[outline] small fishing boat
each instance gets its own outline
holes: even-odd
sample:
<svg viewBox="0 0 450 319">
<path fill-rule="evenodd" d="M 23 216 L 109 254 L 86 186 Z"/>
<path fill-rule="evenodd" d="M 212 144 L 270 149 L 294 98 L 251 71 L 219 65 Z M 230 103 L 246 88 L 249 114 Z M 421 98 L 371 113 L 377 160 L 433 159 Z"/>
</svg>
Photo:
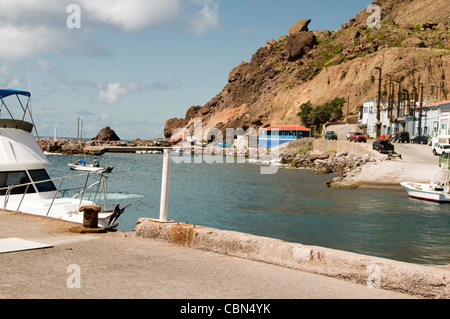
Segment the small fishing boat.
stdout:
<svg viewBox="0 0 450 319">
<path fill-rule="evenodd" d="M 428 200 L 438 202 L 450 202 L 450 170 L 442 169 L 436 172 L 430 183 L 401 182 L 401 186 L 404 187 L 409 196 L 414 198 Z"/>
<path fill-rule="evenodd" d="M 71 170 L 79 171 L 83 171 L 96 173 L 105 172 L 110 173 L 113 169 L 114 168 L 110 166 L 104 167 L 96 167 L 92 165 L 81 165 L 73 163 L 69 163 L 68 165 Z"/>
</svg>

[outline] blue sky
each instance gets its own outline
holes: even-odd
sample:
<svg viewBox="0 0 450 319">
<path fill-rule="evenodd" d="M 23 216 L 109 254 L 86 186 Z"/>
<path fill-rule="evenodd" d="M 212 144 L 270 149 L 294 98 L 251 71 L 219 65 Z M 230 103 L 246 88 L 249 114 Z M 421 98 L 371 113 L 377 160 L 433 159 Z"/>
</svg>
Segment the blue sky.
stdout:
<svg viewBox="0 0 450 319">
<path fill-rule="evenodd" d="M 222 90 L 232 69 L 243 61 L 250 61 L 252 55 L 270 39 L 287 35 L 289 28 L 301 19 L 311 18 L 310 30 L 335 30 L 369 5 L 371 1 L 357 0 L 336 1 L 328 0 L 300 0 L 294 1 L 250 0 L 23 0 L 0 0 L 0 37 L 3 41 L 0 52 L 0 88 L 31 89 L 33 114 L 40 136 L 53 136 L 55 127 L 60 137 L 76 137 L 78 117 L 83 117 L 84 136 L 91 139 L 105 126 L 110 126 L 123 139 L 162 137 L 166 119 L 177 117 L 184 117 L 189 106 L 205 104 Z M 67 19 L 71 22 L 79 22 L 80 28 L 68 28 Z M 78 5 L 79 11 L 67 10 L 70 4 Z"/>
</svg>

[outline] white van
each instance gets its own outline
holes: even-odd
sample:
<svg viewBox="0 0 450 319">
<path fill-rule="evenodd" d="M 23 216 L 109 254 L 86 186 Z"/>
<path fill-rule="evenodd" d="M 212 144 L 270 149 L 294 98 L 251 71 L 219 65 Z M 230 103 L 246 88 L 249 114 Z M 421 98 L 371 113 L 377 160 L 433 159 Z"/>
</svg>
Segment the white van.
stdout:
<svg viewBox="0 0 450 319">
<path fill-rule="evenodd" d="M 445 153 L 450 154 L 450 144 L 437 144 L 437 145 L 433 147 L 433 154 L 436 155 L 441 155 Z"/>
</svg>

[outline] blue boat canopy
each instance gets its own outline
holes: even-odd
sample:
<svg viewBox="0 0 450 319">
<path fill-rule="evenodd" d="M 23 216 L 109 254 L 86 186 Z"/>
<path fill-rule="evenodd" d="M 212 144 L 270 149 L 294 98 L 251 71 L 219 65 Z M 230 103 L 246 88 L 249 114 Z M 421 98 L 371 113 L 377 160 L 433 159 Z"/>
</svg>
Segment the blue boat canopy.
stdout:
<svg viewBox="0 0 450 319">
<path fill-rule="evenodd" d="M 9 89 L 0 89 L 0 98 L 4 98 L 9 96 L 12 95 L 21 95 L 29 97 L 31 97 L 31 93 L 26 91 L 15 90 Z"/>
</svg>

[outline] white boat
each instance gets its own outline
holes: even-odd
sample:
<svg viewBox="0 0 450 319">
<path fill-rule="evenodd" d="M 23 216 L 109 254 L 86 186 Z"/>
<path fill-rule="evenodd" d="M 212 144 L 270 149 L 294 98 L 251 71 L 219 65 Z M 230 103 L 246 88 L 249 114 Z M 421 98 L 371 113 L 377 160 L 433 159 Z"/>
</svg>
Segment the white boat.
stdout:
<svg viewBox="0 0 450 319">
<path fill-rule="evenodd" d="M 162 154 L 162 151 L 152 150 L 154 151 L 148 150 L 150 151 L 136 151 L 136 154 Z"/>
<path fill-rule="evenodd" d="M 106 167 L 96 167 L 92 165 L 80 165 L 72 163 L 68 164 L 68 165 L 71 170 L 80 171 L 91 172 L 95 173 L 106 172 L 110 173 L 113 169 L 114 168 L 110 166 Z"/>
<path fill-rule="evenodd" d="M 98 216 L 98 226 L 105 228 L 114 228 L 118 227 L 117 218 L 123 211 L 118 207 L 113 211 L 106 211 L 106 189 L 107 178 L 102 174 L 94 174 L 87 172 L 81 174 L 51 179 L 45 167 L 49 162 L 36 141 L 32 133 L 34 127 L 33 120 L 29 106 L 31 94 L 25 91 L 11 90 L 0 90 L 0 115 L 9 114 L 10 118 L 0 118 L 0 209 L 43 216 L 83 224 L 84 218 L 80 208 L 84 206 L 96 205 L 103 206 Z M 81 179 L 82 187 L 63 189 L 63 183 L 67 181 L 70 186 L 74 179 Z M 13 95 L 12 101 L 15 103 L 16 109 L 6 106 L 5 99 Z M 89 180 L 92 175 L 100 179 L 89 185 Z M 15 119 L 13 114 L 21 113 L 19 119 Z M 28 98 L 26 105 L 22 101 L 23 97 Z M 31 122 L 24 121 L 28 114 Z M 71 193 L 71 197 L 63 197 Z"/>
<path fill-rule="evenodd" d="M 401 182 L 401 184 L 405 189 L 410 197 L 438 202 L 450 202 L 450 171 L 447 169 L 442 169 L 437 171 L 430 183 Z"/>
</svg>

